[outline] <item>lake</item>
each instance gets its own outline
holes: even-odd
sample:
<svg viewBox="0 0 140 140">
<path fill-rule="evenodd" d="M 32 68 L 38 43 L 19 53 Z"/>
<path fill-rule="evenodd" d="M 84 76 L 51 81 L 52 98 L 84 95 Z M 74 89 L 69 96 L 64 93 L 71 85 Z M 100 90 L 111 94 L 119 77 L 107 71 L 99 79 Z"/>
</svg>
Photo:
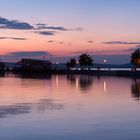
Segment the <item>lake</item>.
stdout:
<svg viewBox="0 0 140 140">
<path fill-rule="evenodd" d="M 0 80 L 0 140 L 140 140 L 140 80 L 136 79 L 113 77 L 99 77 L 88 75 L 50 75 L 52 76 L 44 75 L 16 75 L 9 74 L 5 75 L 1 75 Z"/>
</svg>

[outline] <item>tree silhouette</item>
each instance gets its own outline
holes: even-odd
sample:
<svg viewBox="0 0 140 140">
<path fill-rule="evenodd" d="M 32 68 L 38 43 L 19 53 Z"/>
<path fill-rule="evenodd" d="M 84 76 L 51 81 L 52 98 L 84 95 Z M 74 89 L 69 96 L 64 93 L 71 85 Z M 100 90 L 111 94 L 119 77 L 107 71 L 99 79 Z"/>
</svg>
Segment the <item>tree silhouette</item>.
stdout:
<svg viewBox="0 0 140 140">
<path fill-rule="evenodd" d="M 93 61 L 92 56 L 88 55 L 90 54 L 85 53 L 83 54 L 79 57 L 79 62 L 81 66 L 85 66 L 85 68 L 88 66 L 92 65 L 94 60 Z"/>
<path fill-rule="evenodd" d="M 131 62 L 133 65 L 135 70 L 138 69 L 136 68 L 140 66 L 140 49 L 139 48 L 137 49 L 132 53 L 131 58 Z"/>
<path fill-rule="evenodd" d="M 73 58 L 71 60 L 70 58 L 70 62 L 69 60 L 66 65 L 67 65 L 67 68 L 74 68 L 76 65 L 76 60 L 77 59 Z"/>
</svg>

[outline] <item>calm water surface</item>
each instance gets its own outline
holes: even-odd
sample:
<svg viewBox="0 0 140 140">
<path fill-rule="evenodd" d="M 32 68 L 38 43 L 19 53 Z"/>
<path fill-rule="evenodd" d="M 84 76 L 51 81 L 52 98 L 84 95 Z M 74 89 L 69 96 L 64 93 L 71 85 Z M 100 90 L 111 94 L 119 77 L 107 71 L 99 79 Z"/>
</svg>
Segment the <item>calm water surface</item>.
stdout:
<svg viewBox="0 0 140 140">
<path fill-rule="evenodd" d="M 139 99 L 140 95 L 140 80 L 138 79 L 121 78 L 113 77 L 95 77 L 86 75 L 62 76 L 58 75 L 46 76 L 34 76 L 8 75 L 0 78 L 0 140 L 140 140 L 140 103 Z"/>
</svg>

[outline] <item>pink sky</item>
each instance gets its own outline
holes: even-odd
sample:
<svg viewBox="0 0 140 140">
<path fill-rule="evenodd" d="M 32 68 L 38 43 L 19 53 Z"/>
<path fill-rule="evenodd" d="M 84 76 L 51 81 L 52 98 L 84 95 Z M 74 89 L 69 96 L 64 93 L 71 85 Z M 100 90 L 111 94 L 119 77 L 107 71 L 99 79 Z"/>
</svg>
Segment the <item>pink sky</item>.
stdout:
<svg viewBox="0 0 140 140">
<path fill-rule="evenodd" d="M 11 0 L 0 2 L 0 11 L 1 15 L 0 24 L 0 46 L 1 50 L 0 52 L 1 58 L 5 61 L 15 61 L 20 58 L 16 56 L 11 56 L 11 53 L 20 52 L 32 52 L 43 51 L 48 53 L 56 57 L 74 56 L 78 56 L 84 52 L 88 52 L 93 55 L 97 56 L 98 55 L 102 56 L 109 55 L 130 55 L 135 49 L 139 47 L 140 43 L 140 27 L 139 29 L 140 21 L 137 17 L 140 9 L 138 1 L 133 2 L 122 0 L 115 1 L 113 0 L 108 0 L 105 2 L 102 0 L 100 2 L 96 0 L 91 1 L 91 0 L 84 1 L 84 0 L 71 1 L 67 2 L 63 0 L 58 1 L 42 0 L 34 0 L 26 1 L 28 0 L 21 1 L 15 0 L 11 2 Z M 35 25 L 41 22 L 40 29 Z M 24 23 L 26 23 L 27 28 L 24 28 Z M 41 55 L 36 57 L 43 57 Z"/>
</svg>

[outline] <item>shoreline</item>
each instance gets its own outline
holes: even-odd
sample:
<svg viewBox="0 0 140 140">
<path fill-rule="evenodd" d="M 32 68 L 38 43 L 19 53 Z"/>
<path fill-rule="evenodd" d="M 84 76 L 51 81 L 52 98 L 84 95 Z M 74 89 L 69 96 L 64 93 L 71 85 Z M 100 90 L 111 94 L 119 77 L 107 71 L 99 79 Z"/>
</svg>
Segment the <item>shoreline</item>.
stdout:
<svg viewBox="0 0 140 140">
<path fill-rule="evenodd" d="M 11 70 L 9 71 L 4 71 L 2 72 L 1 70 L 1 73 L 8 73 L 19 74 L 23 74 L 30 75 L 35 74 L 50 75 L 54 74 L 57 75 L 55 74 L 62 75 L 66 74 L 69 75 L 74 75 L 78 74 L 83 75 L 104 76 L 110 76 L 125 77 L 140 78 L 140 71 L 136 71 L 124 70 L 112 70 L 114 71 L 108 70 L 57 70 L 41 71 L 19 71 Z"/>
</svg>

